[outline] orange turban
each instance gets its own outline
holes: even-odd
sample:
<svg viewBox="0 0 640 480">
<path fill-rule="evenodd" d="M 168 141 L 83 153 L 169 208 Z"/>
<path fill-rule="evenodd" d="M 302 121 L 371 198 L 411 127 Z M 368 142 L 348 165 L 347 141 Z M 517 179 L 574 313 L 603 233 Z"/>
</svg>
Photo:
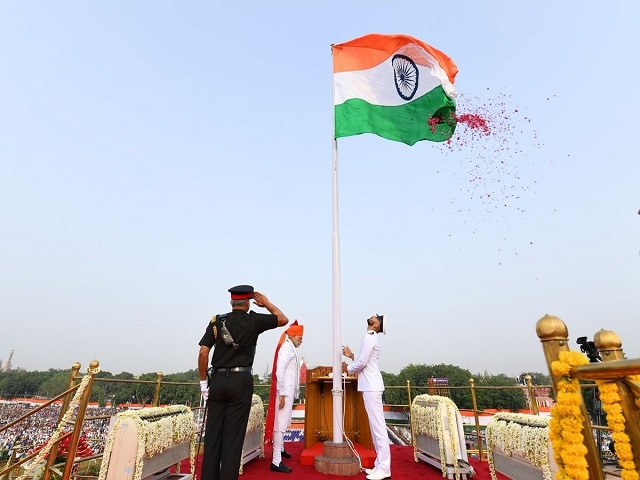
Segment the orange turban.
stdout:
<svg viewBox="0 0 640 480">
<path fill-rule="evenodd" d="M 297 320 L 295 320 L 290 327 L 286 330 L 286 334 L 290 336 L 302 336 L 303 334 L 304 327 L 303 326 L 298 324 Z"/>
</svg>

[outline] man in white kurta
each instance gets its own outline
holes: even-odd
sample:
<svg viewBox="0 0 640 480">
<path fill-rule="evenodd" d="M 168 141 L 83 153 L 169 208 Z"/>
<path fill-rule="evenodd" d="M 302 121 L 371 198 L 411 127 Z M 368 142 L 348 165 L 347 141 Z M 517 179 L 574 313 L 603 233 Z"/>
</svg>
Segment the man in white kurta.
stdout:
<svg viewBox="0 0 640 480">
<path fill-rule="evenodd" d="M 275 402 L 272 440 L 273 438 L 273 445 L 272 463 L 269 470 L 289 473 L 293 470 L 282 462 L 282 457 L 291 457 L 284 449 L 284 434 L 291 422 L 291 416 L 294 399 L 299 398 L 300 388 L 300 364 L 297 349 L 302 342 L 303 334 L 303 327 L 295 321 L 286 332 L 286 339 L 279 347 L 276 354 L 277 358 L 275 362 Z"/>
<path fill-rule="evenodd" d="M 350 375 L 358 372 L 358 384 L 357 388 L 362 394 L 376 453 L 374 468 L 365 470 L 367 480 L 382 480 L 391 476 L 391 464 L 389 440 L 384 415 L 382 399 L 384 388 L 383 379 L 378 364 L 380 353 L 380 347 L 378 341 L 377 334 L 383 331 L 383 316 L 375 315 L 367 320 L 367 330 L 361 342 L 359 351 L 356 357 L 348 346 L 343 346 L 343 354 L 354 361 L 350 364 L 342 363 L 343 371 Z"/>
</svg>

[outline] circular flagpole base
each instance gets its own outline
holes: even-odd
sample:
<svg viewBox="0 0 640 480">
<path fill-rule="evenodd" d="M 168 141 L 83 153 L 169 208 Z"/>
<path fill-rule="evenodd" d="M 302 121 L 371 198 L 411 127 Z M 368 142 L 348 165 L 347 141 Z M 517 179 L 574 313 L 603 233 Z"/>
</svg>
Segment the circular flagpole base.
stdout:
<svg viewBox="0 0 640 480">
<path fill-rule="evenodd" d="M 335 443 L 327 440 L 323 445 L 324 446 L 323 455 L 314 457 L 314 466 L 316 470 L 321 473 L 345 476 L 352 476 L 360 473 L 360 462 L 358 458 L 354 456 L 348 444 L 346 443 Z"/>
</svg>

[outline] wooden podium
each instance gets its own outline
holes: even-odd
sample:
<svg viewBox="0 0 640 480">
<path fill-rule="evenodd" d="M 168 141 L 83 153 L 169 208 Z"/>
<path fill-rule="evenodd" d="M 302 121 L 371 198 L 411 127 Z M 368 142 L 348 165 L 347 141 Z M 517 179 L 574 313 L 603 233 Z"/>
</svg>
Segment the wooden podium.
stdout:
<svg viewBox="0 0 640 480">
<path fill-rule="evenodd" d="M 321 366 L 307 371 L 306 382 L 304 440 L 304 447 L 309 448 L 318 442 L 322 442 L 333 439 L 333 399 L 332 390 L 333 386 L 332 367 Z M 357 392 L 357 375 L 342 378 L 343 394 L 343 423 L 344 433 L 351 441 L 356 442 L 368 449 L 374 448 L 369 427 L 367 414 L 365 410 L 361 392 Z"/>
<path fill-rule="evenodd" d="M 306 371 L 305 419 L 304 430 L 304 450 L 301 456 L 301 464 L 314 464 L 318 472 L 342 475 L 353 475 L 360 472 L 360 462 L 354 457 L 347 443 L 333 444 L 333 388 L 332 367 L 321 366 Z M 367 416 L 361 392 L 357 392 L 357 376 L 341 377 L 343 392 L 343 436 L 351 440 L 358 451 L 363 467 L 372 467 L 375 454 Z M 321 446 L 322 450 L 317 449 Z"/>
</svg>

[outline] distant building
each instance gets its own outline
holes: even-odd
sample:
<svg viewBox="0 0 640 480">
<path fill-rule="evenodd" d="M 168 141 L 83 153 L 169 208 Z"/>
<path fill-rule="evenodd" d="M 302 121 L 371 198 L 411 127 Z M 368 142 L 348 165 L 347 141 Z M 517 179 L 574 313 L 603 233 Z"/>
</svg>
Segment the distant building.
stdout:
<svg viewBox="0 0 640 480">
<path fill-rule="evenodd" d="M 3 372 L 8 372 L 10 369 L 11 371 L 11 361 L 14 353 L 14 349 L 12 349 L 9 356 L 8 360 L 2 363 L 0 369 Z"/>
</svg>

